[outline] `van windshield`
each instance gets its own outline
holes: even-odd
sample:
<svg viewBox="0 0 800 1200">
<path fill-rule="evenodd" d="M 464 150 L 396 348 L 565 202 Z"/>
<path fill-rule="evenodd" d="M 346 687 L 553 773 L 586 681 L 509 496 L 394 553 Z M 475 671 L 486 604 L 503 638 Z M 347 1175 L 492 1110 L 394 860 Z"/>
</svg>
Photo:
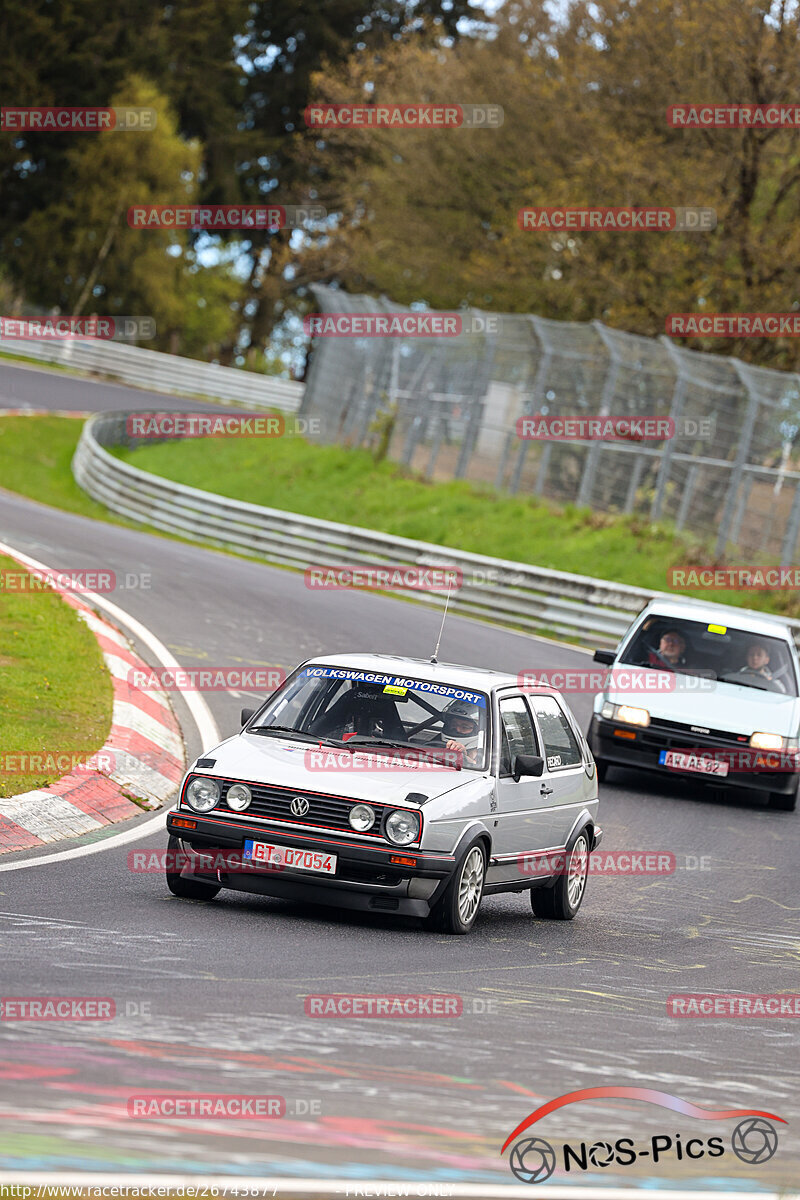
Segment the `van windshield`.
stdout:
<svg viewBox="0 0 800 1200">
<path fill-rule="evenodd" d="M 789 645 L 780 638 L 758 634 L 726 625 L 671 618 L 652 613 L 644 621 L 621 657 L 619 662 L 688 675 L 701 675 L 718 681 L 794 697 L 798 695 L 797 680 Z"/>
</svg>

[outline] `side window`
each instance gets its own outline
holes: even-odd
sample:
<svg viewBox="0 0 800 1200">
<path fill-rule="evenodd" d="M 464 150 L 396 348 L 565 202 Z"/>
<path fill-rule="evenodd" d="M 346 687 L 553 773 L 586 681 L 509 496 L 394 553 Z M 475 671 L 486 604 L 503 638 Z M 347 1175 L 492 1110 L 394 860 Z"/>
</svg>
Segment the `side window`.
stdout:
<svg viewBox="0 0 800 1200">
<path fill-rule="evenodd" d="M 539 755 L 536 737 L 530 715 L 524 700 L 521 696 L 500 699 L 499 706 L 500 717 L 503 734 L 502 739 L 500 770 L 501 775 L 511 775 L 514 756 L 522 754 Z"/>
<path fill-rule="evenodd" d="M 548 770 L 580 765 L 582 761 L 582 753 L 575 736 L 563 712 L 555 699 L 551 696 L 530 695 L 529 699 L 538 723 L 544 745 L 544 751 Z"/>
</svg>

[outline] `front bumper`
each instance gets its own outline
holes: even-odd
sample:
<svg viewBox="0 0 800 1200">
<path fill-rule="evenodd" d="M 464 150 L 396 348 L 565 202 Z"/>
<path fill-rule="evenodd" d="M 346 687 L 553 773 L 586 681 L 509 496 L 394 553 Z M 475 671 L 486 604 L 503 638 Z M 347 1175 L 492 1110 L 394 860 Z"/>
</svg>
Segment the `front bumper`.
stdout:
<svg viewBox="0 0 800 1200">
<path fill-rule="evenodd" d="M 263 822 L 230 822 L 212 815 L 203 816 L 183 810 L 167 814 L 167 827 L 170 834 L 180 839 L 189 861 L 180 871 L 181 876 L 241 891 L 365 911 L 379 911 L 425 918 L 445 890 L 455 867 L 455 857 L 402 848 L 380 847 L 318 834 L 290 833 Z M 335 875 L 318 874 L 291 868 L 241 868 L 246 839 L 337 855 Z M 194 821 L 194 830 L 174 822 Z M 391 859 L 409 859 L 414 864 L 395 862 Z"/>
<path fill-rule="evenodd" d="M 596 760 L 631 768 L 657 772 L 675 779 L 686 779 L 722 787 L 742 788 L 788 795 L 797 790 L 800 773 L 796 770 L 730 770 L 727 776 L 715 776 L 694 772 L 685 772 L 659 763 L 659 756 L 662 751 L 691 749 L 709 753 L 725 753 L 741 756 L 743 751 L 756 755 L 745 745 L 718 737 L 699 734 L 666 724 L 642 728 L 603 718 L 596 713 L 592 717 L 588 738 L 592 753 Z M 621 737 L 614 731 L 619 731 L 626 736 Z"/>
</svg>

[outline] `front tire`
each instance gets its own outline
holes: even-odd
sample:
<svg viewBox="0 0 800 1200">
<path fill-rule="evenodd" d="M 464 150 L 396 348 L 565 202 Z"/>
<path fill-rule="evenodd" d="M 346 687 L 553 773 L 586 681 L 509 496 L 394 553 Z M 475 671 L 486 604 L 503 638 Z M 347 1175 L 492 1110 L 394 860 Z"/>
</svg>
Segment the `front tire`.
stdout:
<svg viewBox="0 0 800 1200">
<path fill-rule="evenodd" d="M 571 920 L 576 916 L 584 897 L 589 863 L 589 847 L 587 833 L 583 832 L 578 837 L 573 845 L 568 857 L 565 870 L 553 887 L 531 889 L 530 894 L 531 907 L 535 916 L 546 919 Z"/>
<path fill-rule="evenodd" d="M 768 799 L 768 804 L 769 808 L 776 811 L 793 812 L 796 808 L 798 789 L 796 788 L 789 794 L 770 792 Z"/>
<path fill-rule="evenodd" d="M 222 888 L 218 885 L 214 885 L 195 880 L 183 878 L 179 870 L 170 870 L 168 865 L 165 872 L 167 886 L 173 895 L 183 899 L 212 900 Z M 182 848 L 179 839 L 170 835 L 168 845 L 168 854 L 172 856 L 180 853 Z"/>
<path fill-rule="evenodd" d="M 482 897 L 486 870 L 486 853 L 482 842 L 477 841 L 468 848 L 442 898 L 432 911 L 427 920 L 428 927 L 444 933 L 464 935 L 470 932 L 475 922 Z"/>
<path fill-rule="evenodd" d="M 610 765 L 606 760 L 595 759 L 595 763 L 598 782 L 602 783 L 606 781 L 607 776 Z"/>
</svg>

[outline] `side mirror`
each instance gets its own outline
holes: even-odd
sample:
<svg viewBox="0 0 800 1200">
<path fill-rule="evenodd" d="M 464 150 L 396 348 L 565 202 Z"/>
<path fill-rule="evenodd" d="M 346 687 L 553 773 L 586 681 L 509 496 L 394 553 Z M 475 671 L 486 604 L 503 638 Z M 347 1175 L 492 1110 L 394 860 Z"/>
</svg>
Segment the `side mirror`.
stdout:
<svg viewBox="0 0 800 1200">
<path fill-rule="evenodd" d="M 543 774 L 545 762 L 543 758 L 535 755 L 516 755 L 513 764 L 513 778 L 517 783 L 522 775 L 538 777 Z"/>
<path fill-rule="evenodd" d="M 254 715 L 257 710 L 250 708 L 241 708 L 240 719 L 241 727 L 244 727 Z"/>
<path fill-rule="evenodd" d="M 612 650 L 602 649 L 595 649 L 592 661 L 611 666 L 614 662 L 616 657 L 616 652 Z"/>
</svg>

